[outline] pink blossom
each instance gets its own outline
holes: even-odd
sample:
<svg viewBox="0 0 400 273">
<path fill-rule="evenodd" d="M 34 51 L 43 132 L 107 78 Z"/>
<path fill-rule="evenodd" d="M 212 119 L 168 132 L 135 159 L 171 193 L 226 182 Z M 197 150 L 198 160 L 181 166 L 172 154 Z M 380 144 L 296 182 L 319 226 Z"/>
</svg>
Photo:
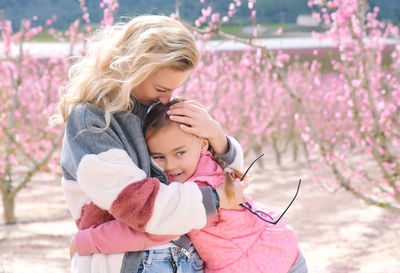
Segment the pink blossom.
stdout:
<svg viewBox="0 0 400 273">
<path fill-rule="evenodd" d="M 258 34 L 257 27 L 254 27 L 252 32 L 252 36 L 255 37 L 257 37 Z"/>
<path fill-rule="evenodd" d="M 206 17 L 210 16 L 212 11 L 212 7 L 210 6 L 209 6 L 205 9 L 201 9 L 202 14 L 205 18 Z"/>
<path fill-rule="evenodd" d="M 31 21 L 29 20 L 24 20 L 23 22 L 23 26 L 25 30 L 26 30 L 30 29 L 31 23 Z"/>
<path fill-rule="evenodd" d="M 220 14 L 219 13 L 215 13 L 211 15 L 211 21 L 214 23 L 218 22 L 220 18 Z"/>
<path fill-rule="evenodd" d="M 87 22 L 89 22 L 89 14 L 88 13 L 83 13 L 85 14 L 81 17 Z"/>
<path fill-rule="evenodd" d="M 359 79 L 354 79 L 356 80 L 352 80 L 352 85 L 357 88 L 359 88 L 361 85 L 361 80 Z"/>
</svg>

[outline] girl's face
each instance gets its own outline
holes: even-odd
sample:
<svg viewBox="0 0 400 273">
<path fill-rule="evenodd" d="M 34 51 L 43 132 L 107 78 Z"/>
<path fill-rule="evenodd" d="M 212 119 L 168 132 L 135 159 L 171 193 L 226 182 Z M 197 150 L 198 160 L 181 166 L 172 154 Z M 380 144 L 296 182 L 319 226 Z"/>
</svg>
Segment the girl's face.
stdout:
<svg viewBox="0 0 400 273">
<path fill-rule="evenodd" d="M 208 147 L 208 142 L 206 139 L 202 139 L 196 136 L 185 133 L 180 129 L 179 124 L 175 122 L 171 122 L 170 124 L 156 131 L 149 129 L 146 135 L 146 140 L 150 155 L 156 162 L 159 167 L 163 168 L 164 172 L 170 177 L 171 181 L 184 182 L 194 174 L 201 155 L 207 151 Z"/>
<path fill-rule="evenodd" d="M 148 106 L 156 102 L 160 102 L 164 104 L 168 103 L 173 93 L 173 91 L 183 84 L 183 83 L 187 78 L 191 70 L 183 71 L 179 71 L 166 67 L 160 69 L 152 75 L 145 79 L 141 84 L 134 88 L 131 92 L 134 97 L 141 103 Z"/>
</svg>

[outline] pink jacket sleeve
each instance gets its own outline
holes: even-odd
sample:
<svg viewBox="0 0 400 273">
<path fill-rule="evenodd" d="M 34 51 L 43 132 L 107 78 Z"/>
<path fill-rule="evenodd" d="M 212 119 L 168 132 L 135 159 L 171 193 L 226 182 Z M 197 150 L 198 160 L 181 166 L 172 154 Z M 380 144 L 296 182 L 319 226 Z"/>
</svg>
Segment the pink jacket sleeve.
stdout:
<svg viewBox="0 0 400 273">
<path fill-rule="evenodd" d="M 122 253 L 130 251 L 139 251 L 147 249 L 151 247 L 163 244 L 179 237 L 179 235 L 155 235 L 143 232 L 137 231 L 131 228 L 126 224 L 117 220 L 112 220 L 96 227 L 92 227 L 79 231 L 76 235 L 76 244 L 79 255 L 89 255 L 95 253 L 103 253 L 107 254 L 116 253 Z"/>
</svg>

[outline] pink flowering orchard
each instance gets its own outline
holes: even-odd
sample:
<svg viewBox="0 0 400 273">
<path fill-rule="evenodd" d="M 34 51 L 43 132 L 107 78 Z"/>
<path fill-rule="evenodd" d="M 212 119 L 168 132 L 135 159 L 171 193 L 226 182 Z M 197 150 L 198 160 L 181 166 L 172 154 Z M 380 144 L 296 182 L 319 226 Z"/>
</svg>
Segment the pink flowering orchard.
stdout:
<svg viewBox="0 0 400 273">
<path fill-rule="evenodd" d="M 364 0 L 316 0 L 307 2 L 315 18 L 328 27 L 326 32 L 312 34 L 317 39 L 330 38 L 339 54 L 339 60 L 332 60 L 332 72 L 321 73 L 321 65 L 316 59 L 301 63 L 295 55 L 279 51 L 271 51 L 257 44 L 256 0 L 228 2 L 226 14 L 215 13 L 207 0 L 200 0 L 204 7 L 199 18 L 187 25 L 197 36 L 201 47 L 211 37 L 216 36 L 245 43 L 249 46 L 248 50 L 237 52 L 219 52 L 203 50 L 202 60 L 178 94 L 199 101 L 209 108 L 213 116 L 218 119 L 228 133 L 240 140 L 246 155 L 258 154 L 270 148 L 275 152 L 278 164 L 284 164 L 281 157 L 285 153 L 292 152 L 295 159 L 300 151 L 307 156 L 307 161 L 315 174 L 313 181 L 327 190 L 334 191 L 344 188 L 368 203 L 395 211 L 400 213 L 400 161 L 398 155 L 400 151 L 400 44 L 389 49 L 383 42 L 386 38 L 399 39 L 398 27 L 377 20 L 378 8 L 370 9 Z M 55 37 L 71 44 L 70 55 L 84 54 L 86 46 L 83 35 L 77 29 L 84 29 L 91 34 L 90 16 L 83 0 L 80 0 L 82 15 L 63 33 L 50 28 L 54 17 L 43 26 L 32 28 L 29 21 L 23 22 L 21 31 L 14 33 L 8 20 L 0 23 L 1 36 L 4 52 L 0 60 L 0 125 L 0 184 L 3 201 L 5 224 L 17 221 L 14 213 L 15 195 L 29 183 L 32 176 L 39 171 L 59 172 L 57 160 L 63 128 L 49 126 L 48 120 L 56 111 L 60 87 L 66 83 L 68 65 L 65 56 L 49 59 L 31 55 L 24 50 L 24 42 L 45 28 Z M 239 8 L 248 8 L 251 14 L 249 20 L 254 28 L 252 39 L 243 39 L 221 32 L 221 26 L 232 18 Z M 100 4 L 105 12 L 100 28 L 112 24 L 118 4 L 117 0 L 106 0 Z M 389 65 L 382 65 L 383 53 L 391 51 Z M 327 170 L 331 171 L 331 178 L 319 175 Z M 178 10 L 172 16 L 180 20 Z M 77 51 L 77 45 L 83 45 L 82 51 Z M 319 52 L 314 49 L 314 56 L 318 56 Z"/>
<path fill-rule="evenodd" d="M 220 27 L 232 14 L 222 17 L 224 20 L 212 13 L 212 8 L 208 7 L 203 10 L 203 15 L 196 26 L 204 26 L 198 30 L 202 38 L 214 35 L 243 42 L 251 46 L 253 50 L 232 54 L 208 52 L 189 83 L 184 87 L 183 95 L 198 99 L 213 110 L 213 114 L 225 125 L 229 132 L 238 137 L 246 151 L 259 150 L 270 144 L 277 154 L 278 162 L 281 154 L 290 144 L 295 154 L 299 146 L 305 147 L 306 154 L 311 156 L 310 166 L 315 170 L 314 181 L 326 189 L 333 191 L 343 188 L 370 204 L 376 205 L 400 213 L 400 170 L 399 149 L 400 125 L 398 121 L 400 112 L 399 57 L 400 45 L 388 49 L 383 42 L 388 38 L 399 39 L 398 27 L 377 20 L 378 8 L 374 8 L 370 11 L 366 0 L 347 0 L 327 1 L 317 0 L 307 2 L 315 17 L 329 28 L 325 33 L 312 33 L 316 39 L 330 38 L 340 56 L 339 60 L 332 60 L 333 73 L 321 74 L 320 65 L 316 60 L 305 63 L 299 63 L 291 56 L 282 52 L 273 52 L 258 45 L 256 41 L 240 39 L 221 32 Z M 392 50 L 390 66 L 385 68 L 382 63 L 383 50 Z M 327 168 L 331 170 L 333 179 L 329 179 L 318 175 Z M 242 1 L 234 1 L 230 4 L 229 11 L 235 11 Z"/>
<path fill-rule="evenodd" d="M 14 223 L 16 219 L 14 214 L 15 198 L 18 192 L 28 184 L 34 174 L 41 170 L 55 172 L 58 168 L 53 156 L 54 152 L 58 149 L 63 132 L 58 128 L 52 128 L 48 123 L 49 118 L 55 111 L 59 86 L 64 83 L 65 64 L 63 59 L 45 59 L 32 56 L 24 50 L 24 42 L 42 30 L 42 26 L 30 28 L 30 20 L 25 20 L 19 32 L 13 33 L 10 21 L 4 21 L 0 23 L 0 27 L 2 31 L 3 53 L 0 60 L 0 123 L 1 127 L 0 136 L 0 185 L 4 210 L 4 223 Z"/>
<path fill-rule="evenodd" d="M 6 224 L 16 223 L 15 206 L 15 197 L 21 190 L 27 186 L 33 176 L 40 171 L 48 172 L 55 174 L 60 172 L 57 160 L 63 135 L 63 126 L 51 126 L 49 120 L 57 111 L 58 103 L 60 96 L 60 89 L 66 82 L 68 65 L 66 56 L 62 56 L 50 58 L 31 54 L 24 48 L 25 42 L 30 40 L 35 35 L 45 30 L 59 40 L 70 43 L 70 55 L 85 53 L 73 48 L 77 45 L 84 43 L 84 37 L 78 30 L 82 23 L 90 23 L 89 16 L 83 0 L 81 0 L 81 8 L 83 13 L 82 17 L 74 21 L 66 32 L 62 33 L 51 28 L 51 24 L 56 20 L 55 16 L 48 20 L 44 26 L 31 27 L 31 20 L 23 20 L 20 31 L 14 33 L 10 21 L 4 20 L 0 23 L 2 54 L 0 58 L 0 103 L 0 187 L 4 212 L 3 219 Z M 119 4 L 115 1 L 104 1 L 101 5 L 104 9 L 104 17 L 102 26 L 113 24 L 113 13 Z M 91 33 L 91 27 L 87 26 L 86 31 Z"/>
<path fill-rule="evenodd" d="M 321 180 L 322 184 L 334 189 L 343 187 L 369 203 L 400 212 L 400 161 L 398 156 L 400 149 L 399 135 L 400 85 L 398 60 L 399 44 L 394 50 L 392 54 L 393 61 L 390 67 L 384 68 L 382 64 L 382 56 L 384 49 L 383 40 L 389 38 L 399 38 L 398 28 L 390 24 L 386 24 L 377 20 L 379 9 L 375 7 L 371 12 L 367 12 L 369 8 L 366 1 L 309 1 L 309 6 L 316 11 L 315 17 L 331 27 L 323 35 L 333 41 L 340 54 L 340 60 L 332 63 L 337 79 L 338 84 L 330 93 L 320 95 L 324 100 L 325 108 L 317 110 L 320 115 L 313 115 L 323 120 L 315 119 L 314 123 L 319 127 L 319 137 L 315 132 L 311 132 L 312 138 L 309 142 L 310 148 L 318 146 L 323 158 L 322 163 L 330 167 L 335 176 L 335 180 L 331 184 Z M 325 127 L 321 126 L 325 122 Z"/>
</svg>

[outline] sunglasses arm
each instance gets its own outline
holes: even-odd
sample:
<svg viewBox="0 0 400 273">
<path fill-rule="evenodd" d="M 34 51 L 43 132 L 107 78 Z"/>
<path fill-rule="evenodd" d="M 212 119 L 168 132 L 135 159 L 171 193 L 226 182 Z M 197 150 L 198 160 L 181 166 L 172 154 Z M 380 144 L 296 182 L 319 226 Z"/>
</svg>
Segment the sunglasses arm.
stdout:
<svg viewBox="0 0 400 273">
<path fill-rule="evenodd" d="M 297 190 L 295 195 L 287 207 L 277 220 L 273 222 L 270 223 L 274 224 L 277 224 L 287 211 L 292 204 L 296 198 L 298 194 L 302 180 L 300 179 L 298 183 L 298 185 Z"/>
</svg>

